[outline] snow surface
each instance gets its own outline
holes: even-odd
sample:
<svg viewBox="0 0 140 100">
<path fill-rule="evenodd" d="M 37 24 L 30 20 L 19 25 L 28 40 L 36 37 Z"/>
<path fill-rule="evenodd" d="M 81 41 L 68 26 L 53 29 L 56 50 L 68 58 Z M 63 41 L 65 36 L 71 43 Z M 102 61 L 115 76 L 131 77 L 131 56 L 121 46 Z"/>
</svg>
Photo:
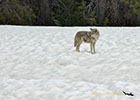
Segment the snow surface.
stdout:
<svg viewBox="0 0 140 100">
<path fill-rule="evenodd" d="M 77 31 L 83 30 L 85 31 L 89 31 L 89 27 L 47 27 L 7 26 L 0 26 L 0 100 L 140 100 L 140 27 L 100 27 L 96 27 L 100 32 L 100 37 L 96 44 L 96 54 L 91 54 L 89 44 L 83 43 L 80 48 L 81 52 L 79 53 L 75 51 L 74 45 L 74 37 Z M 124 94 L 120 95 L 116 95 L 106 94 L 102 95 L 98 93 L 122 93 L 122 91 L 128 92 L 128 93 L 132 92 L 134 95 L 134 97 L 126 96 Z"/>
</svg>

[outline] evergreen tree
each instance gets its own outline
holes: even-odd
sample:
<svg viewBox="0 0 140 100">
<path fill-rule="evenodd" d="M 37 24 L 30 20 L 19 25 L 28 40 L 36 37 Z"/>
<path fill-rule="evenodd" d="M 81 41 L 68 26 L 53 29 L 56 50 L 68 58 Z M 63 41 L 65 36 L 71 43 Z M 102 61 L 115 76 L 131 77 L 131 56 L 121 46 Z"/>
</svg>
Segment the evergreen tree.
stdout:
<svg viewBox="0 0 140 100">
<path fill-rule="evenodd" d="M 0 6 L 1 6 L 0 13 L 1 11 L 0 16 L 0 23 L 3 24 L 7 24 L 22 25 L 33 25 L 34 23 L 34 21 L 36 17 L 32 9 L 27 5 L 22 4 L 19 0 L 7 0 L 5 1 L 3 0 Z"/>
</svg>

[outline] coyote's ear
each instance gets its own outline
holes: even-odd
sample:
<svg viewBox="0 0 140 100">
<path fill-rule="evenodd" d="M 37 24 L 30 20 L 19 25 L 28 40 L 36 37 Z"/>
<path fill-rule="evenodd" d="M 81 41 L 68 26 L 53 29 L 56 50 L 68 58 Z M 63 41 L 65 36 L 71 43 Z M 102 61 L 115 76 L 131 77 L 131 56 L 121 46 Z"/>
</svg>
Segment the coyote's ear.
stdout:
<svg viewBox="0 0 140 100">
<path fill-rule="evenodd" d="M 97 32 L 97 29 L 95 29 L 95 32 Z"/>
</svg>

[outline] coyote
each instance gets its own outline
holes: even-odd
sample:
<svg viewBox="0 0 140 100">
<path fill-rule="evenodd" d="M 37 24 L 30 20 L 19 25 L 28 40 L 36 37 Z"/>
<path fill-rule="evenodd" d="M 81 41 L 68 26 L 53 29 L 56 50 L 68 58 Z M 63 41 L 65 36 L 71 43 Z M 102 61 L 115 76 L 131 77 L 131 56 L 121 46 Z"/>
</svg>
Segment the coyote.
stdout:
<svg viewBox="0 0 140 100">
<path fill-rule="evenodd" d="M 95 44 L 98 39 L 100 35 L 98 30 L 96 29 L 94 29 L 90 28 L 91 31 L 81 31 L 77 32 L 77 34 L 75 36 L 74 43 L 74 47 L 76 47 L 76 51 L 80 52 L 79 47 L 80 49 L 80 45 L 83 43 L 81 42 L 90 43 L 91 54 L 92 53 L 93 55 L 93 47 L 94 49 L 94 53 L 96 53 L 95 50 Z"/>
</svg>

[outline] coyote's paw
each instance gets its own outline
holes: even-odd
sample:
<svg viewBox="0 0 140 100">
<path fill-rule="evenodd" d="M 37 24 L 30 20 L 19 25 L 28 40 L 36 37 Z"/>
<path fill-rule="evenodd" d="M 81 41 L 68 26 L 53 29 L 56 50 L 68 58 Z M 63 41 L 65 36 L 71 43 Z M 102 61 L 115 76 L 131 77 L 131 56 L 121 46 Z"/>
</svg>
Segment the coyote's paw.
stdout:
<svg viewBox="0 0 140 100">
<path fill-rule="evenodd" d="M 91 54 L 96 54 L 96 52 L 93 53 L 92 51 Z"/>
</svg>

